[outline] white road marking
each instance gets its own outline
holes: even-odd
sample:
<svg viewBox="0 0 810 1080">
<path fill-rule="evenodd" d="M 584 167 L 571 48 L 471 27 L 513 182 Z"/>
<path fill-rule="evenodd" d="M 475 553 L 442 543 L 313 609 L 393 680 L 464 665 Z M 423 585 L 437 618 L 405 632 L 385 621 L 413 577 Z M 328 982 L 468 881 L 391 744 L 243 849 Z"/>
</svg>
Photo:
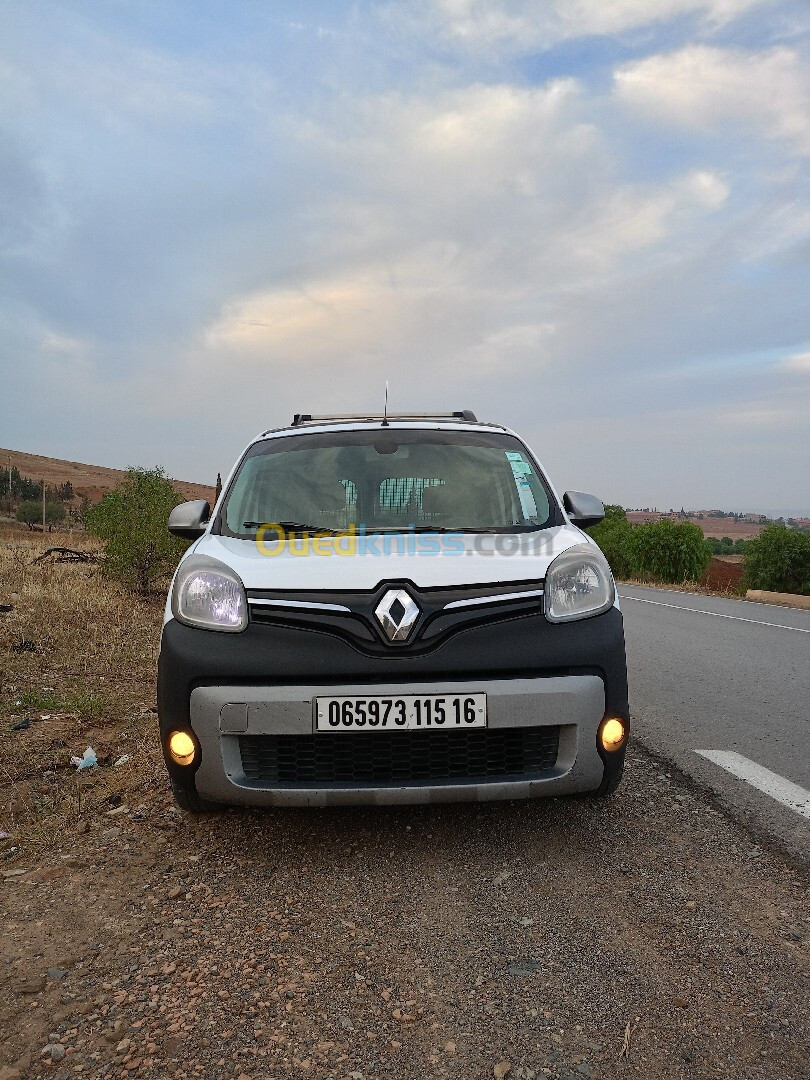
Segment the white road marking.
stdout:
<svg viewBox="0 0 810 1080">
<path fill-rule="evenodd" d="M 707 759 L 771 797 L 783 805 L 805 817 L 810 819 L 810 791 L 807 790 L 749 759 L 735 752 L 714 750 L 695 750 L 697 754 Z"/>
<path fill-rule="evenodd" d="M 785 610 L 790 607 L 789 605 L 755 600 L 749 600 L 742 596 L 734 597 L 735 603 L 744 604 L 760 609 L 768 607 L 772 607 L 781 610 Z M 665 585 L 659 583 L 654 586 L 637 586 L 642 587 L 654 588 L 658 592 L 672 593 L 678 595 L 695 595 L 694 593 L 673 587 L 668 589 Z M 623 581 L 618 584 L 628 584 Z"/>
<path fill-rule="evenodd" d="M 756 620 L 700 609 L 695 609 L 682 605 L 669 604 L 624 594 L 620 594 L 621 600 L 634 600 L 639 602 L 672 609 L 709 615 L 731 620 L 774 628 L 790 630 L 797 632 L 810 633 L 810 629 L 796 627 Z"/>
</svg>

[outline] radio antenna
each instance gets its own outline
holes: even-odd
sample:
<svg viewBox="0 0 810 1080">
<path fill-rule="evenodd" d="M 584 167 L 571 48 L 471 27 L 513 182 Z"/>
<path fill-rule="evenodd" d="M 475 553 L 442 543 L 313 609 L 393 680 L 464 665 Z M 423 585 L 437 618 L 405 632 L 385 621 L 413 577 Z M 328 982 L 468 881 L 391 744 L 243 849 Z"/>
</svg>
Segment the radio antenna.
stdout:
<svg viewBox="0 0 810 1080">
<path fill-rule="evenodd" d="M 387 418 L 388 395 L 389 387 L 388 380 L 386 380 L 385 387 L 384 415 L 381 427 L 382 426 L 384 427 L 389 426 Z"/>
</svg>

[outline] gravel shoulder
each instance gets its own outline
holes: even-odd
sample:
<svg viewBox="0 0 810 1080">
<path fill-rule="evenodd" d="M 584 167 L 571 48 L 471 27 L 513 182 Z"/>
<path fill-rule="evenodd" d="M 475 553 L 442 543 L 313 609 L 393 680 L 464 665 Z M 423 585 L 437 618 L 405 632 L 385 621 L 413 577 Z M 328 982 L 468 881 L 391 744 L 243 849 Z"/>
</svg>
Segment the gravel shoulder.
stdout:
<svg viewBox="0 0 810 1080">
<path fill-rule="evenodd" d="M 612 799 L 371 810 L 257 812 L 229 811 L 196 820 L 175 812 L 160 784 L 136 807 L 96 815 L 40 847 L 21 848 L 0 862 L 3 932 L 0 968 L 0 1080 L 75 1077 L 197 1078 L 448 1078 L 727 1077 L 768 1080 L 810 1076 L 807 871 L 757 843 L 701 790 L 635 745 L 621 791 Z"/>
</svg>

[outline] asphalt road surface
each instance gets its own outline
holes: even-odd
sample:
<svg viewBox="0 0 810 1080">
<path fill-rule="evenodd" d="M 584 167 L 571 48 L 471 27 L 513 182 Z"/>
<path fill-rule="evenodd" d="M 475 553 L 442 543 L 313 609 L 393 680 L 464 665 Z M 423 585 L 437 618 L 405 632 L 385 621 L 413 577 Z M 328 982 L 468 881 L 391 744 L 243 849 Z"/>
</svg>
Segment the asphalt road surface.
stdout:
<svg viewBox="0 0 810 1080">
<path fill-rule="evenodd" d="M 810 858 L 810 611 L 667 590 L 623 585 L 619 588 L 626 629 L 631 708 L 635 736 L 654 752 L 670 760 L 690 776 L 712 789 L 723 803 L 764 837 L 776 839 L 804 861 Z"/>
</svg>

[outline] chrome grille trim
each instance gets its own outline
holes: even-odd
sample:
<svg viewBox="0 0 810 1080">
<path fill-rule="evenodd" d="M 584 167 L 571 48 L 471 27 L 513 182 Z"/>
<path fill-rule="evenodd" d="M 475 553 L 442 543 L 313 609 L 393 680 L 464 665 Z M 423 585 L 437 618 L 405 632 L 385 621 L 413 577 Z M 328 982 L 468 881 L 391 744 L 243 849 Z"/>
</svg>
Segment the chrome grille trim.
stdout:
<svg viewBox="0 0 810 1080">
<path fill-rule="evenodd" d="M 350 613 L 351 609 L 345 605 L 276 599 L 256 598 L 248 597 L 249 606 L 292 608 L 306 610 L 328 611 L 344 613 Z"/>
<path fill-rule="evenodd" d="M 480 606 L 542 597 L 544 593 L 543 589 L 528 591 L 479 596 L 451 602 L 445 605 L 442 610 L 451 610 L 475 606 Z"/>
</svg>

